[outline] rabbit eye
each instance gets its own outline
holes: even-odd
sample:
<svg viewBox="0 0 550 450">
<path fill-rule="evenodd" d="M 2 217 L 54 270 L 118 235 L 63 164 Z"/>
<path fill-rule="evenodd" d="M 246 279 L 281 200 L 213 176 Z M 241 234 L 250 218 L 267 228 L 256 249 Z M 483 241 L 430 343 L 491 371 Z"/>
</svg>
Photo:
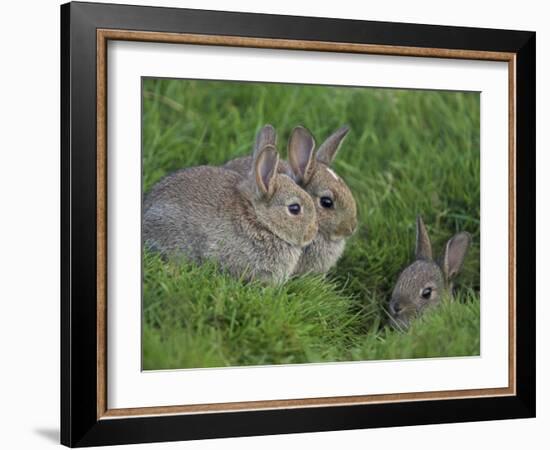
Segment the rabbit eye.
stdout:
<svg viewBox="0 0 550 450">
<path fill-rule="evenodd" d="M 320 198 L 320 203 L 323 208 L 332 208 L 333 206 L 333 200 L 329 197 L 328 197 L 325 196 Z"/>
<path fill-rule="evenodd" d="M 424 289 L 423 290 L 421 294 L 422 298 L 426 299 L 426 300 L 430 298 L 432 293 L 432 288 L 429 287 Z"/>
<path fill-rule="evenodd" d="M 301 206 L 300 205 L 295 203 L 295 204 L 288 205 L 288 211 L 293 215 L 297 215 L 299 214 L 301 210 Z"/>
</svg>

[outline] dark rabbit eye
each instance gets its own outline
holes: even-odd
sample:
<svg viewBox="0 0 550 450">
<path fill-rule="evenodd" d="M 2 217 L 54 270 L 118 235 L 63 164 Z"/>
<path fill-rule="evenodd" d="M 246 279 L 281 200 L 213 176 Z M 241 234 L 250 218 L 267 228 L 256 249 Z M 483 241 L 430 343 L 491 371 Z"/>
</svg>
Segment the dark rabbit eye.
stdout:
<svg viewBox="0 0 550 450">
<path fill-rule="evenodd" d="M 289 212 L 293 215 L 297 215 L 300 213 L 301 209 L 300 205 L 298 204 L 292 204 L 288 206 L 288 208 Z"/>
<path fill-rule="evenodd" d="M 432 288 L 428 288 L 430 287 L 423 289 L 421 296 L 425 299 L 429 299 L 431 296 L 432 292 Z"/>
<path fill-rule="evenodd" d="M 321 197 L 320 199 L 320 203 L 323 208 L 332 208 L 333 206 L 333 200 L 329 197 Z"/>
</svg>

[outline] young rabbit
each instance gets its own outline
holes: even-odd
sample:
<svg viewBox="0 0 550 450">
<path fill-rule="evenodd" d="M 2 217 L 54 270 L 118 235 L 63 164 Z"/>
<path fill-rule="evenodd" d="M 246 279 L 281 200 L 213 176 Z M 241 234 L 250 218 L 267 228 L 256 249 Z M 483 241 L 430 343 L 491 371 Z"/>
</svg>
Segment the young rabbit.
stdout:
<svg viewBox="0 0 550 450">
<path fill-rule="evenodd" d="M 215 260 L 233 275 L 275 283 L 283 282 L 290 276 L 299 260 L 303 247 L 311 242 L 317 231 L 315 207 L 310 197 L 287 176 L 278 173 L 279 156 L 274 146 L 265 145 L 254 154 L 253 170 L 248 176 L 242 177 L 235 172 L 218 167 L 202 166 L 184 169 L 167 176 L 154 186 L 144 202 L 143 231 L 145 245 L 170 257 L 185 256 L 193 261 Z"/>
<path fill-rule="evenodd" d="M 402 271 L 394 288 L 389 305 L 389 311 L 395 326 L 407 327 L 411 319 L 419 315 L 427 308 L 437 305 L 445 294 L 452 295 L 452 280 L 457 276 L 461 269 L 471 241 L 471 235 L 466 232 L 461 232 L 453 236 L 447 243 L 441 259 L 437 262 L 433 260 L 431 242 L 421 217 L 418 215 L 416 223 L 416 242 L 415 261 Z"/>
<path fill-rule="evenodd" d="M 292 175 L 294 179 L 312 198 L 315 204 L 319 228 L 317 235 L 311 244 L 305 248 L 293 274 L 314 273 L 325 273 L 334 266 L 344 250 L 346 238 L 353 234 L 357 226 L 356 203 L 350 190 L 346 184 L 330 167 L 349 128 L 343 127 L 334 132 L 314 153 L 315 140 L 306 128 L 299 126 L 292 131 L 288 146 L 288 163 L 282 162 L 278 171 Z M 251 168 L 251 157 L 244 157 L 230 161 L 224 166 L 245 176 Z M 266 125 L 257 136 L 259 140 L 267 138 L 271 144 L 275 143 L 275 133 L 272 126 Z"/>
</svg>

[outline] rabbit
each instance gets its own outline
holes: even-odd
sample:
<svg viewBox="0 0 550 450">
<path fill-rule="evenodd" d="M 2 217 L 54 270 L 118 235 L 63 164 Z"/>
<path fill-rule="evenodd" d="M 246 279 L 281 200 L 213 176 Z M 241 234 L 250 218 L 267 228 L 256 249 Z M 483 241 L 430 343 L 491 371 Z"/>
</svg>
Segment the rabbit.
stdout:
<svg viewBox="0 0 550 450">
<path fill-rule="evenodd" d="M 355 200 L 349 188 L 330 166 L 344 138 L 349 131 L 349 127 L 342 127 L 335 132 L 314 152 L 315 140 L 306 128 L 299 126 L 292 131 L 288 145 L 288 162 L 282 161 L 279 167 L 279 171 L 293 177 L 297 184 L 303 188 L 312 198 L 316 207 L 319 231 L 311 244 L 305 248 L 294 272 L 295 276 L 306 273 L 324 274 L 334 266 L 344 251 L 346 239 L 354 233 L 357 227 L 357 212 Z M 224 167 L 236 171 L 245 177 L 251 166 L 251 157 L 241 157 L 228 162 Z M 267 139 L 274 145 L 276 141 L 275 131 L 271 125 L 266 125 L 258 135 L 258 140 Z"/>
<path fill-rule="evenodd" d="M 278 173 L 279 156 L 274 146 L 267 144 L 254 153 L 253 169 L 248 176 L 242 177 L 237 173 L 220 167 L 202 166 L 183 169 L 165 177 L 154 186 L 144 201 L 143 229 L 144 245 L 168 257 L 185 256 L 191 260 L 199 263 L 206 260 L 214 260 L 236 277 L 276 284 L 284 282 L 292 273 L 302 253 L 302 248 L 310 243 L 317 233 L 317 225 L 315 207 L 309 195 L 295 184 L 291 178 Z"/>
<path fill-rule="evenodd" d="M 452 295 L 453 281 L 461 270 L 471 242 L 471 235 L 466 232 L 457 233 L 448 241 L 441 259 L 437 262 L 433 260 L 431 242 L 421 216 L 418 216 L 416 222 L 416 240 L 415 261 L 402 271 L 393 290 L 389 306 L 390 315 L 393 325 L 403 328 L 407 328 L 413 318 L 420 315 L 423 311 L 438 304 L 445 295 Z"/>
</svg>

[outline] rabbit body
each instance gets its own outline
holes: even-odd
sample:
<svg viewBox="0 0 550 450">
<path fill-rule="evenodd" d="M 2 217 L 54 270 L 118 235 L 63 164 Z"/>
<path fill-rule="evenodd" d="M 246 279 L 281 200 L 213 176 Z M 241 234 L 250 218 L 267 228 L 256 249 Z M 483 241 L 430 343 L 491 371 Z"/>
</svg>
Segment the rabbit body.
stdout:
<svg viewBox="0 0 550 450">
<path fill-rule="evenodd" d="M 154 186 L 144 202 L 143 231 L 145 245 L 170 257 L 184 255 L 195 263 L 213 259 L 235 276 L 239 277 L 245 274 L 246 278 L 278 283 L 285 281 L 294 271 L 302 252 L 302 247 L 312 240 L 317 231 L 315 211 L 312 201 L 289 177 L 277 174 L 278 155 L 275 164 L 271 153 L 266 164 L 258 168 L 257 175 L 265 181 L 271 193 L 261 192 L 257 187 L 258 179 L 254 176 L 244 178 L 235 172 L 221 168 L 205 166 L 184 169 L 167 176 Z M 301 214 L 297 216 L 288 215 L 287 206 L 288 201 L 301 205 Z"/>
<path fill-rule="evenodd" d="M 308 273 L 321 274 L 327 273 L 337 262 L 344 252 L 346 243 L 345 239 L 334 241 L 329 240 L 323 235 L 318 233 L 312 242 L 302 250 L 302 253 L 296 266 L 293 273 L 295 275 Z"/>
</svg>

